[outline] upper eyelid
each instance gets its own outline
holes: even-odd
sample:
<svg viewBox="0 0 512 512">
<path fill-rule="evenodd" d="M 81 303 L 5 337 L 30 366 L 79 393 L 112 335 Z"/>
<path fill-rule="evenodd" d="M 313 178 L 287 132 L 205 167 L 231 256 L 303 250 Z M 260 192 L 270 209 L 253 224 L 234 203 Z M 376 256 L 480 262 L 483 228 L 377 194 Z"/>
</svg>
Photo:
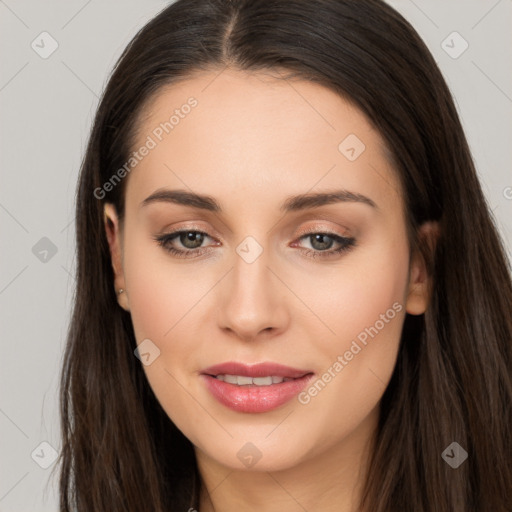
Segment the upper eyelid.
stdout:
<svg viewBox="0 0 512 512">
<path fill-rule="evenodd" d="M 341 232 L 339 232 L 332 228 L 317 226 L 302 228 L 298 230 L 297 238 L 311 233 L 322 233 L 335 235 L 344 238 L 350 238 L 353 234 L 351 229 L 344 225 L 330 219 L 318 219 L 317 222 L 330 222 L 338 225 Z M 163 231 L 162 235 L 170 235 L 185 231 L 197 231 L 213 238 L 223 238 L 219 236 L 210 234 L 208 227 L 203 229 L 200 225 L 192 223 L 191 225 L 180 226 L 168 232 Z M 215 233 L 218 230 L 214 229 Z"/>
<path fill-rule="evenodd" d="M 330 228 L 325 229 L 321 227 L 313 227 L 309 228 L 300 229 L 297 236 L 300 237 L 305 236 L 309 234 L 315 234 L 319 233 L 328 234 L 339 237 L 344 238 L 348 238 L 351 236 L 350 233 L 340 233 Z M 349 230 L 345 227 L 343 227 L 343 231 L 348 232 Z"/>
<path fill-rule="evenodd" d="M 296 238 L 300 239 L 314 234 L 323 234 L 330 235 L 334 237 L 345 238 L 351 238 L 351 236 L 338 233 L 332 230 L 328 229 L 316 228 L 301 230 Z M 161 237 L 162 236 L 175 236 L 184 233 L 190 232 L 194 232 L 202 234 L 212 239 L 217 238 L 210 234 L 205 230 L 194 227 L 189 228 L 179 228 L 175 230 L 171 231 L 167 233 L 162 233 Z"/>
</svg>

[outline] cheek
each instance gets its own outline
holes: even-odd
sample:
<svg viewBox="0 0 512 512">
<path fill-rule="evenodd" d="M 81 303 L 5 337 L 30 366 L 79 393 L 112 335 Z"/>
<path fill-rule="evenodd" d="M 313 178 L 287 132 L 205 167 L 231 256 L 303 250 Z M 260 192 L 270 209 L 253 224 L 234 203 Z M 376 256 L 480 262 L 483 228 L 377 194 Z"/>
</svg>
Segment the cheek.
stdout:
<svg viewBox="0 0 512 512">
<path fill-rule="evenodd" d="M 125 242 L 124 265 L 125 282 L 129 295 L 130 312 L 136 336 L 138 342 L 145 338 L 154 339 L 155 343 L 161 344 L 172 335 L 174 327 L 207 290 L 207 283 L 197 281 L 194 274 L 191 270 L 192 266 L 178 265 L 152 240 L 147 236 L 134 232 L 131 238 L 127 238 Z"/>
<path fill-rule="evenodd" d="M 349 319 L 350 330 L 349 334 L 353 337 L 366 328 L 375 324 L 384 315 L 394 318 L 393 305 L 398 304 L 401 310 L 405 310 L 404 293 L 406 289 L 408 276 L 408 255 L 407 248 L 397 249 L 396 247 L 382 246 L 375 252 L 369 252 L 361 257 L 360 265 L 345 278 L 344 303 L 348 314 L 344 317 Z"/>
<path fill-rule="evenodd" d="M 204 422 L 204 411 L 193 406 L 194 402 L 187 391 L 188 370 L 192 365 L 198 351 L 191 348 L 200 337 L 192 334 L 195 325 L 193 308 L 207 292 L 210 287 L 206 282 L 197 282 L 197 272 L 193 273 L 190 266 L 172 264 L 165 252 L 159 248 L 155 249 L 152 241 L 132 233 L 132 238 L 125 239 L 124 270 L 126 287 L 129 292 L 130 314 L 137 344 L 147 339 L 151 340 L 152 354 L 159 353 L 148 365 L 142 366 L 150 385 L 160 403 L 171 419 L 180 429 L 184 430 L 193 442 L 200 443 L 193 433 L 192 425 Z M 176 343 L 177 339 L 186 343 Z"/>
<path fill-rule="evenodd" d="M 318 376 L 299 398 L 307 416 L 310 431 L 323 431 L 322 442 L 325 448 L 336 441 L 342 433 L 353 432 L 378 404 L 391 377 L 395 365 L 405 313 L 404 294 L 407 285 L 409 257 L 407 243 L 397 241 L 394 243 L 381 243 L 358 254 L 357 258 L 339 267 L 325 283 L 329 293 L 323 295 L 328 299 L 321 299 L 321 293 L 315 292 L 318 310 L 336 334 L 319 341 L 313 354 L 323 363 Z"/>
<path fill-rule="evenodd" d="M 130 312 L 138 344 L 144 338 L 154 339 L 160 330 L 164 328 L 164 311 L 167 305 L 162 300 L 162 270 L 154 260 L 149 241 L 143 240 L 136 236 L 126 237 L 124 252 L 124 268 L 125 282 L 129 297 Z"/>
<path fill-rule="evenodd" d="M 311 272 L 304 272 L 299 276 L 287 276 L 297 284 L 295 290 L 315 314 L 329 329 L 322 329 L 325 352 L 331 354 L 334 346 L 338 350 L 343 349 L 360 334 L 363 339 L 365 330 L 375 325 L 398 343 L 401 330 L 400 312 L 405 310 L 405 292 L 407 288 L 408 278 L 409 253 L 407 244 L 403 238 L 396 238 L 390 241 L 378 240 L 371 244 L 362 245 L 327 271 L 319 266 Z M 312 317 L 312 322 L 319 320 Z"/>
</svg>

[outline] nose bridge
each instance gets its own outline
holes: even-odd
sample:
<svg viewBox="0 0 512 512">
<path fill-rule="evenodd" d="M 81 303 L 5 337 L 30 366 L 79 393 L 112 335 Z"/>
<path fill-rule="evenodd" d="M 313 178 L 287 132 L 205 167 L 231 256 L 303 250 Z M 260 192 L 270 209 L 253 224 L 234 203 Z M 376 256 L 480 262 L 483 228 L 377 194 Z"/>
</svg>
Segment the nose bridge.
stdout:
<svg viewBox="0 0 512 512">
<path fill-rule="evenodd" d="M 283 301 L 283 293 L 278 289 L 281 284 L 275 277 L 270 269 L 271 261 L 270 253 L 253 236 L 246 236 L 235 249 L 233 260 L 233 268 L 227 281 L 227 287 L 221 307 L 221 327 L 229 329 L 237 333 L 240 337 L 252 339 L 262 331 L 271 328 L 277 331 L 283 328 L 287 320 L 286 307 Z"/>
<path fill-rule="evenodd" d="M 233 294 L 244 300 L 249 299 L 259 300 L 269 293 L 272 285 L 269 281 L 270 270 L 269 269 L 269 255 L 267 250 L 263 250 L 263 247 L 252 240 L 241 242 L 237 248 L 233 263 Z"/>
</svg>

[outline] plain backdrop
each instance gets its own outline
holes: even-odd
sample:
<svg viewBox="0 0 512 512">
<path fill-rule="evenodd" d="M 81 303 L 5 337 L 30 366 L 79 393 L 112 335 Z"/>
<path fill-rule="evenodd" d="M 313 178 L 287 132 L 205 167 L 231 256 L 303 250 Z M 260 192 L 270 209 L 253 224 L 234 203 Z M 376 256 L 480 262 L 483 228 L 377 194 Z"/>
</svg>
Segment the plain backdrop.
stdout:
<svg viewBox="0 0 512 512">
<path fill-rule="evenodd" d="M 58 381 L 74 283 L 74 196 L 79 167 L 100 93 L 117 58 L 138 29 L 168 3 L 161 0 L 46 0 L 0 0 L 0 37 L 2 52 L 0 62 L 0 252 L 1 371 L 0 375 L 0 512 L 58 511 L 57 476 L 50 480 L 53 455 L 59 451 Z M 512 1 L 505 0 L 392 0 L 391 4 L 409 20 L 430 48 L 454 95 L 485 192 L 510 256 L 512 252 L 512 125 L 512 57 Z"/>
</svg>

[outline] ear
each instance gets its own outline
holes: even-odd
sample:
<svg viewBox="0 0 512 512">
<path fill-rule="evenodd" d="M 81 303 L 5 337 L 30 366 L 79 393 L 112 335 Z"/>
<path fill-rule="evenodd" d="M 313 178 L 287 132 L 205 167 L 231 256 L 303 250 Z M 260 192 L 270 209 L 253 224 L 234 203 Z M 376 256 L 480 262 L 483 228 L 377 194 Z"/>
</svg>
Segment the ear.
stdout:
<svg viewBox="0 0 512 512">
<path fill-rule="evenodd" d="M 122 260 L 122 236 L 118 216 L 114 205 L 107 202 L 104 206 L 104 221 L 105 229 L 110 251 L 112 265 L 114 273 L 114 285 L 118 302 L 121 307 L 129 312 L 129 306 L 128 293 L 126 289 Z M 118 290 L 123 290 L 120 294 Z"/>
<path fill-rule="evenodd" d="M 417 248 L 412 257 L 410 267 L 408 292 L 406 302 L 406 312 L 412 315 L 422 315 L 426 310 L 430 301 L 431 288 L 433 284 L 432 277 L 428 271 L 425 259 L 421 251 Z M 426 222 L 419 228 L 418 235 L 418 242 L 428 248 L 433 256 L 435 249 L 439 233 L 439 224 L 436 222 Z"/>
</svg>

